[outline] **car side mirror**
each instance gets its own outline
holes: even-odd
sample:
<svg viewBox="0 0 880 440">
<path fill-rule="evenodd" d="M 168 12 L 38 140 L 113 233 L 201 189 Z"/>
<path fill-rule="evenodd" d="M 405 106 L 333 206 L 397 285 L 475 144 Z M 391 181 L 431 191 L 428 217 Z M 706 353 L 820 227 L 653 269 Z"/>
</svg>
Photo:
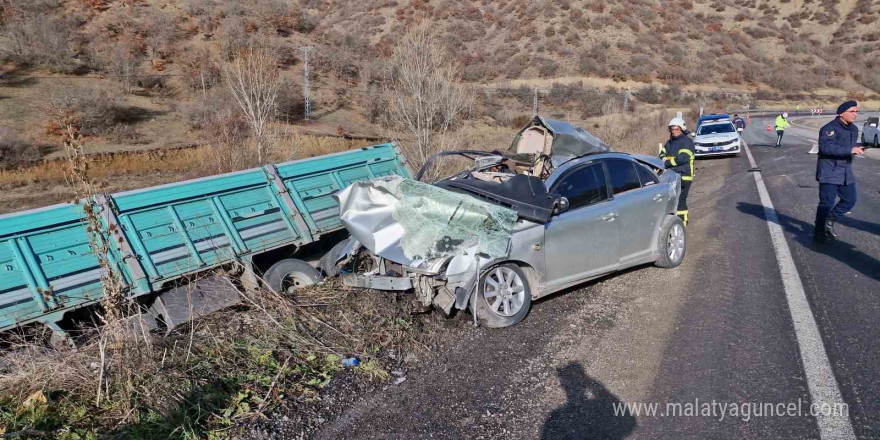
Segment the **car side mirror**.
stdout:
<svg viewBox="0 0 880 440">
<path fill-rule="evenodd" d="M 565 197 L 560 197 L 558 198 L 556 206 L 554 210 L 554 214 L 559 214 L 566 211 L 570 208 L 570 204 L 569 200 Z"/>
<path fill-rule="evenodd" d="M 691 132 L 690 131 L 689 136 L 694 137 L 696 137 L 696 133 L 695 132 Z"/>
</svg>

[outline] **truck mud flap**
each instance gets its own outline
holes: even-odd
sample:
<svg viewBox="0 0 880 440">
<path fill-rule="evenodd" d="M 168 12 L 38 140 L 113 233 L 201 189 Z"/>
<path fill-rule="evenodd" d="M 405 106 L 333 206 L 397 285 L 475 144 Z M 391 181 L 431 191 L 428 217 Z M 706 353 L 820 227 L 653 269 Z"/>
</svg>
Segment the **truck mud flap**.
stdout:
<svg viewBox="0 0 880 440">
<path fill-rule="evenodd" d="M 211 276 L 197 281 L 175 287 L 165 292 L 157 299 L 149 310 L 149 314 L 156 316 L 159 321 L 169 331 L 179 324 L 187 322 L 191 320 L 240 303 L 242 295 L 238 290 L 229 280 L 219 276 Z"/>
</svg>

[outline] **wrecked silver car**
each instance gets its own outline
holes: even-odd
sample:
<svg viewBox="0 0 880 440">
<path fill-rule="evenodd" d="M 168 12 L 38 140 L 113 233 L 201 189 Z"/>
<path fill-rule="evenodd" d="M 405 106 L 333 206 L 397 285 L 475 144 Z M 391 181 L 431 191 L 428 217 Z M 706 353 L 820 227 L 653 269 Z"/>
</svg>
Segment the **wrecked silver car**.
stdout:
<svg viewBox="0 0 880 440">
<path fill-rule="evenodd" d="M 473 168 L 431 184 L 395 176 L 354 183 L 337 194 L 341 218 L 352 237 L 336 246 L 320 263 L 327 275 L 341 275 L 345 285 L 384 290 L 413 290 L 424 307 L 436 307 L 448 313 L 469 307 L 483 325 L 501 328 L 519 323 L 529 311 L 532 300 L 624 268 L 649 263 L 670 268 L 682 263 L 686 248 L 684 225 L 675 214 L 681 182 L 677 173 L 665 170 L 658 158 L 612 152 L 608 146 L 584 130 L 564 122 L 537 117 L 517 134 L 509 151 L 502 153 L 471 151 L 452 153 L 474 158 Z"/>
</svg>

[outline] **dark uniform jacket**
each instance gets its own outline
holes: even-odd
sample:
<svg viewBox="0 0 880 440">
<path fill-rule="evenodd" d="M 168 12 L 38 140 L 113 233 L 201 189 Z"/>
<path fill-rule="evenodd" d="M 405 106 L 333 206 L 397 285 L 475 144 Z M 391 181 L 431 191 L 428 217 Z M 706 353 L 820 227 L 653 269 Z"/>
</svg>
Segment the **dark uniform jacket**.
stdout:
<svg viewBox="0 0 880 440">
<path fill-rule="evenodd" d="M 732 122 L 736 128 L 740 128 L 744 129 L 746 125 L 745 121 L 742 117 L 737 117 L 732 120 Z"/>
<path fill-rule="evenodd" d="M 845 185 L 855 183 L 852 165 L 852 148 L 857 145 L 859 129 L 853 124 L 845 125 L 838 117 L 820 129 L 818 144 L 819 149 L 816 174 L 816 179 L 821 183 L 828 183 L 840 185 Z"/>
<path fill-rule="evenodd" d="M 694 174 L 694 149 L 693 142 L 689 137 L 685 131 L 678 138 L 670 138 L 661 150 L 660 158 L 663 159 L 665 167 L 672 169 L 681 175 L 682 179 L 686 181 L 693 180 Z"/>
</svg>

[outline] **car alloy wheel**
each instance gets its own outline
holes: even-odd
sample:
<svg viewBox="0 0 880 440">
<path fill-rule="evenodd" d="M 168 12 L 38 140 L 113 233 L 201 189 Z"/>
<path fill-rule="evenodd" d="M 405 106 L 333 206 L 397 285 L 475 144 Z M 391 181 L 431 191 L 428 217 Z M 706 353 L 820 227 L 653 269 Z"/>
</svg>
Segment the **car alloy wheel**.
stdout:
<svg viewBox="0 0 880 440">
<path fill-rule="evenodd" d="M 671 228 L 667 237 L 667 249 L 669 260 L 672 262 L 676 262 L 683 256 L 685 244 L 685 235 L 684 228 L 679 224 L 675 224 Z"/>
<path fill-rule="evenodd" d="M 483 296 L 491 312 L 499 316 L 506 317 L 510 317 L 517 314 L 522 308 L 525 301 L 526 291 L 523 280 L 518 273 L 508 267 L 500 266 L 491 270 L 491 272 L 485 276 L 483 283 Z"/>
</svg>

